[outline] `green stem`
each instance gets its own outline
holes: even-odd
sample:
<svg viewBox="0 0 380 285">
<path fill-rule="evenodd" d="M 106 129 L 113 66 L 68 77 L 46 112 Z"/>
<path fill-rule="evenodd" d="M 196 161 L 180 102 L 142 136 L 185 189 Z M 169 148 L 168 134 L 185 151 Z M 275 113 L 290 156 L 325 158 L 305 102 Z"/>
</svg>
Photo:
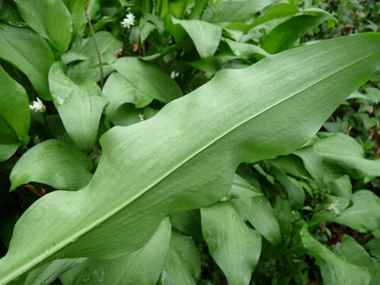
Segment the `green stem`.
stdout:
<svg viewBox="0 0 380 285">
<path fill-rule="evenodd" d="M 91 21 L 87 12 L 86 6 L 85 8 L 85 14 L 91 31 L 95 44 L 97 52 L 97 54 L 99 61 L 100 72 L 101 76 L 101 80 L 100 85 L 101 89 L 103 89 L 103 80 L 104 82 L 103 75 L 103 70 L 101 56 L 100 52 L 95 36 L 94 31 L 92 26 Z"/>
<path fill-rule="evenodd" d="M 47 119 L 46 113 L 43 113 L 43 116 L 47 130 L 47 131 L 50 139 L 52 137 L 49 125 Z"/>
</svg>

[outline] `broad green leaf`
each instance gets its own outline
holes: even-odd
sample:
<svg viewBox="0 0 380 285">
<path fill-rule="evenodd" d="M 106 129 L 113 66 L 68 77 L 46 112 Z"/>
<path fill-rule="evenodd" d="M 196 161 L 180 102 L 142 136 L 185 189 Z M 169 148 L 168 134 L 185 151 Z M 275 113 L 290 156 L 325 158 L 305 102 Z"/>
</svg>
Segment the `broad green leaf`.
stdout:
<svg viewBox="0 0 380 285">
<path fill-rule="evenodd" d="M 72 34 L 72 22 L 70 13 L 64 3 L 60 0 L 51 1 L 37 0 L 32 1 L 26 0 L 15 0 L 20 13 L 23 18 L 33 30 L 43 37 L 47 39 L 63 54 L 68 49 L 71 42 Z"/>
<path fill-rule="evenodd" d="M 338 133 L 320 140 L 315 143 L 315 145 L 323 160 L 323 164 L 326 170 L 324 171 L 335 173 L 339 176 L 346 174 L 355 179 L 359 179 L 368 176 L 380 176 L 380 160 L 371 160 L 364 158 L 364 151 L 361 145 L 354 139 L 342 133 Z"/>
<path fill-rule="evenodd" d="M 252 56 L 258 59 L 264 58 L 265 57 L 270 55 L 264 50 L 257 46 L 250 44 L 237 42 L 224 38 L 223 41 L 226 42 L 234 54 L 238 57 L 244 59 L 250 59 Z"/>
<path fill-rule="evenodd" d="M 71 52 L 67 52 L 61 56 L 61 59 L 63 63 L 68 64 L 75 61 L 83 61 L 88 59 L 91 57 L 81 54 L 82 53 Z"/>
<path fill-rule="evenodd" d="M 49 90 L 47 77 L 50 67 L 54 62 L 54 56 L 50 48 L 44 39 L 31 30 L 26 28 L 16 28 L 0 22 L 0 58 L 12 64 L 22 71 L 29 79 L 36 90 L 39 97 L 45 100 L 51 100 L 51 96 Z"/>
<path fill-rule="evenodd" d="M 47 184 L 57 189 L 76 190 L 80 189 L 87 185 L 93 175 L 90 172 L 93 167 L 91 162 L 87 156 L 76 148 L 75 145 L 54 139 L 51 139 L 38 144 L 33 147 L 29 150 L 20 158 L 11 172 L 10 179 L 12 184 L 10 191 L 12 191 L 23 184 L 26 184 L 33 181 L 43 184 Z"/>
<path fill-rule="evenodd" d="M 207 3 L 207 0 L 195 0 L 195 2 L 194 6 L 191 11 L 190 15 L 188 16 L 188 20 L 192 20 L 197 19 L 201 16 Z"/>
<path fill-rule="evenodd" d="M 171 223 L 172 223 L 173 227 L 194 238 L 198 240 L 202 241 L 203 239 L 201 228 L 201 218 L 200 213 L 198 209 L 195 210 L 174 212 L 169 215 Z"/>
<path fill-rule="evenodd" d="M 259 25 L 267 21 L 286 17 L 290 17 L 296 14 L 301 11 L 297 8 L 297 7 L 288 3 L 280 3 L 278 4 L 273 6 L 264 14 L 256 18 L 253 22 L 249 24 L 239 23 L 232 23 L 227 26 L 227 28 L 240 30 L 246 33 L 251 29 L 254 27 Z"/>
<path fill-rule="evenodd" d="M 123 42 L 117 39 L 109 32 L 103 31 L 101 31 L 97 33 L 96 32 L 95 36 L 98 46 L 100 53 L 111 53 L 122 48 L 123 46 Z M 88 38 L 86 42 L 84 43 L 80 49 L 79 53 L 86 55 L 90 57 L 95 57 L 97 56 L 97 52 L 94 40 L 91 36 L 91 38 Z"/>
<path fill-rule="evenodd" d="M 353 206 L 343 210 L 348 203 L 347 199 L 335 197 L 338 202 L 339 216 L 334 213 L 325 214 L 330 211 L 324 211 L 316 213 L 313 217 L 309 225 L 312 229 L 323 222 L 333 222 L 340 223 L 355 229 L 360 232 L 365 233 L 372 232 L 380 229 L 380 198 L 370 191 L 366 190 L 361 190 L 356 192 L 352 196 Z M 322 208 L 328 201 L 325 200 L 324 202 L 320 203 Z"/>
<path fill-rule="evenodd" d="M 259 231 L 261 235 L 267 239 L 270 243 L 274 245 L 278 245 L 281 241 L 281 234 L 279 224 L 276 217 L 272 207 L 266 196 L 261 197 L 256 197 L 248 199 L 235 199 L 231 200 L 231 203 L 239 214 L 239 216 L 248 221 L 255 229 Z"/>
<path fill-rule="evenodd" d="M 85 30 L 85 29 L 88 24 L 84 11 L 84 0 L 67 0 L 67 6 L 71 14 L 73 24 L 75 33 L 75 52 L 79 52 L 81 45 L 82 40 Z M 88 1 L 89 5 L 87 11 L 91 20 L 99 10 L 99 0 L 92 0 Z"/>
<path fill-rule="evenodd" d="M 0 93 L 0 161 L 6 160 L 14 154 L 19 146 L 23 146 L 27 144 L 29 140 L 28 134 L 30 122 L 30 114 L 28 97 L 23 87 L 9 76 L 5 70 L 0 65 L 0 80 L 1 84 Z"/>
<path fill-rule="evenodd" d="M 294 17 L 282 23 L 275 28 L 264 38 L 262 42 L 261 47 L 269 53 L 272 54 L 289 49 L 295 41 L 308 32 L 315 28 L 322 23 L 327 20 L 330 16 L 322 15 L 315 16 L 305 15 Z"/>
<path fill-rule="evenodd" d="M 12 0 L 3 0 L 1 1 L 0 14 L 0 19 L 10 25 L 17 27 L 28 27 L 28 26 L 22 18 L 20 14 L 14 1 Z"/>
<path fill-rule="evenodd" d="M 194 0 L 173 0 L 175 1 L 170 1 L 169 6 L 169 11 L 175 18 L 179 19 L 183 19 L 185 13 L 188 5 L 192 2 L 194 2 Z"/>
<path fill-rule="evenodd" d="M 103 108 L 107 104 L 107 100 L 99 96 L 100 92 L 100 88 L 93 82 L 86 80 L 82 81 L 80 85 L 75 84 L 71 79 L 67 77 L 66 72 L 67 66 L 60 62 L 56 62 L 49 71 L 49 82 L 54 104 L 58 111 L 67 132 L 71 139 L 82 151 L 89 152 L 94 146 L 96 141 L 99 124 Z"/>
<path fill-rule="evenodd" d="M 182 96 L 182 92 L 174 80 L 156 65 L 140 60 L 135 57 L 124 57 L 117 60 L 118 61 L 112 65 L 133 87 L 146 96 L 152 97 L 162 102 L 167 103 Z"/>
<path fill-rule="evenodd" d="M 232 199 L 238 199 L 254 197 L 261 197 L 263 196 L 262 191 L 257 189 L 254 187 L 247 181 L 235 173 L 232 186 L 230 190 L 222 199 L 222 201 L 224 201 Z"/>
<path fill-rule="evenodd" d="M 194 284 L 195 285 L 199 278 L 201 273 L 201 264 L 200 255 L 192 239 L 173 228 L 169 247 L 166 256 L 159 282 L 160 285 Z"/>
<path fill-rule="evenodd" d="M 180 44 L 181 42 L 185 40 L 186 36 L 186 32 L 182 26 L 177 24 L 173 23 L 172 19 L 174 19 L 174 18 L 171 14 L 167 14 L 164 18 L 164 26 L 165 30 L 171 34 L 176 42 L 176 45 Z"/>
<path fill-rule="evenodd" d="M 371 99 L 373 103 L 377 103 L 376 104 L 380 102 L 380 90 L 376 88 L 370 87 L 366 88 L 365 90 Z"/>
<path fill-rule="evenodd" d="M 45 260 L 53 260 L 63 254 L 66 258 L 88 257 L 112 259 L 137 250 L 149 240 L 164 217 L 175 211 L 195 209 L 216 202 L 230 190 L 235 170 L 241 162 L 254 163 L 271 157 L 292 153 L 312 137 L 340 103 L 350 94 L 369 79 L 380 66 L 380 34 L 369 33 L 329 40 L 287 51 L 264 59 L 252 66 L 241 70 L 225 70 L 218 73 L 211 81 L 192 93 L 167 105 L 152 119 L 127 127 L 114 127 L 101 137 L 102 158 L 92 180 L 84 189 L 75 192 L 55 191 L 37 200 L 17 222 L 7 255 L 0 260 L 0 284 L 7 283 Z M 36 224 L 42 215 L 45 222 Z M 57 77 L 64 72 L 58 70 Z M 56 63 L 57 69 L 62 64 Z"/>
<path fill-rule="evenodd" d="M 369 272 L 362 268 L 354 265 L 347 262 L 343 259 L 339 257 L 332 252 L 325 246 L 319 243 L 315 238 L 311 236 L 307 229 L 307 224 L 302 229 L 300 234 L 302 243 L 308 253 L 316 258 L 318 263 L 320 264 L 322 276 L 325 285 L 329 285 L 344 284 L 349 285 L 366 284 L 370 284 L 371 276 Z"/>
<path fill-rule="evenodd" d="M 302 207 L 305 201 L 305 194 L 303 189 L 294 183 L 292 181 L 286 174 L 284 171 L 277 167 L 273 165 L 272 165 L 270 169 L 270 172 L 277 178 L 280 183 L 284 188 L 288 196 L 289 201 L 293 209 L 298 209 Z"/>
<path fill-rule="evenodd" d="M 336 244 L 333 250 L 334 253 L 344 257 L 348 263 L 361 267 L 367 268 L 371 276 L 371 282 L 368 284 L 378 284 L 375 279 L 376 269 L 373 263 L 372 259 L 365 249 L 352 237 L 346 234 L 345 234 L 343 238 L 341 243 Z"/>
<path fill-rule="evenodd" d="M 182 26 L 186 31 L 190 37 L 193 41 L 199 55 L 204 61 L 209 62 L 216 51 L 218 46 L 221 39 L 222 31 L 221 27 L 213 24 L 202 21 L 196 20 L 179 20 L 172 18 L 173 24 L 178 24 Z"/>
<path fill-rule="evenodd" d="M 110 125 L 110 122 L 113 116 L 119 109 L 122 105 L 126 104 L 130 104 L 132 108 L 140 108 L 144 107 L 148 105 L 153 101 L 153 97 L 148 96 L 141 92 L 137 89 L 127 80 L 121 75 L 116 72 L 110 75 L 106 82 L 102 91 L 102 95 L 110 102 L 105 111 L 105 123 L 109 129 Z"/>
<path fill-rule="evenodd" d="M 228 22 L 241 22 L 243 23 L 253 17 L 256 12 L 273 3 L 273 0 L 256 0 L 258 1 L 242 0 L 237 1 L 231 0 L 215 0 L 211 2 L 213 7 L 214 13 L 211 22 L 215 23 Z"/>
<path fill-rule="evenodd" d="M 84 283 L 91 285 L 100 283 L 109 284 L 123 284 L 127 285 L 144 284 L 156 284 L 164 265 L 165 257 L 167 253 L 172 232 L 169 218 L 164 219 L 155 233 L 146 245 L 137 251 L 127 255 L 111 260 L 105 260 L 89 259 L 85 262 L 75 267 L 60 277 L 61 280 L 64 285 L 80 285 Z"/>
<path fill-rule="evenodd" d="M 63 273 L 70 269 L 76 265 L 82 263 L 87 259 L 83 258 L 81 259 L 68 259 L 56 260 L 42 266 L 34 270 L 28 274 L 26 279 L 24 285 L 44 285 L 49 284 L 56 279 Z"/>
<path fill-rule="evenodd" d="M 74 82 L 79 83 L 84 79 L 90 80 L 94 82 L 99 82 L 101 79 L 100 67 L 99 63 L 99 59 L 96 55 L 75 65 L 68 70 L 68 75 Z M 117 61 L 116 57 L 111 53 L 105 53 L 101 55 L 103 71 L 103 78 L 109 75 L 114 69 L 112 65 Z"/>
<path fill-rule="evenodd" d="M 322 159 L 319 153 L 315 147 L 313 146 L 307 146 L 297 150 L 294 154 L 301 158 L 307 171 L 309 172 L 312 177 L 317 183 L 319 187 L 321 187 L 323 180 L 324 175 L 323 168 Z"/>
<path fill-rule="evenodd" d="M 335 196 L 342 197 L 347 199 L 351 199 L 352 193 L 352 186 L 350 178 L 348 175 L 344 175 L 336 180 L 332 180 L 324 183 L 331 194 Z"/>
<path fill-rule="evenodd" d="M 249 284 L 253 272 L 258 262 L 261 251 L 261 237 L 258 232 L 248 227 L 242 220 L 232 204 L 228 202 L 219 202 L 201 209 L 202 225 L 202 230 L 204 238 L 208 246 L 209 251 L 212 257 L 222 270 L 226 276 L 229 284 Z"/>
<path fill-rule="evenodd" d="M 369 250 L 370 253 L 378 259 L 380 259 L 380 238 L 375 238 L 373 239 L 367 243 L 364 247 Z"/>
</svg>

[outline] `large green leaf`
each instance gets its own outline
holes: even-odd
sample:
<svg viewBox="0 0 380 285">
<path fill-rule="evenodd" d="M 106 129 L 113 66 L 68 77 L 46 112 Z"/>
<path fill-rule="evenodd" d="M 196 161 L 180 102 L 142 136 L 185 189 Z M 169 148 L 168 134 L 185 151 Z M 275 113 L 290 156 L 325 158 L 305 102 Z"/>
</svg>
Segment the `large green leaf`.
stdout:
<svg viewBox="0 0 380 285">
<path fill-rule="evenodd" d="M 60 62 L 56 62 L 51 68 L 49 74 L 50 89 L 53 97 L 53 101 L 59 113 L 66 130 L 71 139 L 82 151 L 89 152 L 94 146 L 96 141 L 99 124 L 103 109 L 107 102 L 104 98 L 100 96 L 100 89 L 96 84 L 91 81 L 87 80 L 82 81 L 80 85 L 75 84 L 71 79 L 67 77 L 66 72 L 67 66 Z"/>
<path fill-rule="evenodd" d="M 159 285 L 175 285 L 179 284 L 188 285 L 195 285 L 200 276 L 201 270 L 201 264 L 200 255 L 192 239 L 173 228 L 169 247 L 166 256 L 165 261 L 159 281 Z"/>
<path fill-rule="evenodd" d="M 137 251 L 127 255 L 111 260 L 103 260 L 89 259 L 83 263 L 73 268 L 62 276 L 60 278 L 64 285 L 80 285 L 84 283 L 89 285 L 102 283 L 107 284 L 123 284 L 127 285 L 144 284 L 156 284 L 164 265 L 165 257 L 167 253 L 171 236 L 171 226 L 169 218 L 165 218 L 153 236 L 146 245 Z"/>
<path fill-rule="evenodd" d="M 266 13 L 261 16 L 256 18 L 253 22 L 249 24 L 239 23 L 232 23 L 227 26 L 227 28 L 234 29 L 242 31 L 246 33 L 251 29 L 254 27 L 267 21 L 286 17 L 290 17 L 296 14 L 301 11 L 296 7 L 288 3 L 279 3 L 279 4 L 272 6 Z"/>
<path fill-rule="evenodd" d="M 62 53 L 66 51 L 71 43 L 72 33 L 72 22 L 70 13 L 62 0 L 49 1 L 43 0 L 36 0 L 32 1 L 26 0 L 15 0 L 19 11 L 24 20 L 28 23 L 30 27 L 40 35 L 48 40 Z"/>
<path fill-rule="evenodd" d="M 314 16 L 306 15 L 294 17 L 282 23 L 275 28 L 264 38 L 262 42 L 261 47 L 269 53 L 272 54 L 289 49 L 295 41 L 308 32 L 315 28 L 320 24 L 327 20 L 331 16 L 323 15 Z"/>
<path fill-rule="evenodd" d="M 146 95 L 154 98 L 165 103 L 167 103 L 182 96 L 182 92 L 174 80 L 156 65 L 140 60 L 135 57 L 122 57 L 112 66 L 123 76 L 139 91 Z"/>
<path fill-rule="evenodd" d="M 310 223 L 310 228 L 314 228 L 323 222 L 334 222 L 346 225 L 355 229 L 360 232 L 366 233 L 375 231 L 380 229 L 380 198 L 370 191 L 366 190 L 356 191 L 352 196 L 353 206 L 348 208 L 343 211 L 343 209 L 339 209 L 341 213 L 338 215 L 331 213 L 327 215 L 328 211 L 319 212 L 314 215 Z M 335 198 L 338 202 L 338 208 L 345 203 L 346 198 Z M 321 207 L 325 205 L 327 201 L 321 202 Z"/>
<path fill-rule="evenodd" d="M 12 170 L 10 178 L 12 184 L 10 191 L 14 190 L 21 185 L 32 181 L 50 185 L 57 189 L 77 190 L 86 186 L 91 179 L 92 175 L 90 172 L 93 167 L 91 162 L 87 156 L 76 148 L 75 145 L 58 140 L 52 139 L 43 142 L 35 146 L 26 152 L 18 161 Z"/>
<path fill-rule="evenodd" d="M 342 256 L 346 259 L 348 263 L 355 265 L 359 267 L 366 267 L 371 275 L 371 280 L 370 284 L 378 284 L 378 280 L 375 280 L 376 270 L 374 265 L 373 260 L 364 248 L 352 237 L 346 234 L 345 234 L 343 238 L 341 243 L 339 243 L 335 246 L 333 250 L 335 254 Z"/>
<path fill-rule="evenodd" d="M 172 20 L 173 24 L 177 24 L 181 25 L 188 34 L 193 41 L 196 48 L 200 57 L 207 62 L 209 62 L 216 51 L 218 46 L 221 39 L 222 31 L 221 27 L 213 24 L 202 21 L 196 20 L 178 20 L 173 17 Z"/>
<path fill-rule="evenodd" d="M 237 1 L 233 0 L 214 0 L 213 2 L 214 9 L 214 13 L 211 21 L 214 23 L 227 22 L 245 22 L 251 18 L 258 11 L 271 4 L 276 1 L 272 0 L 258 0 L 254 1 L 248 0 L 241 0 Z"/>
<path fill-rule="evenodd" d="M 95 36 L 98 46 L 100 53 L 111 53 L 116 51 L 123 47 L 123 42 L 115 38 L 110 32 L 102 31 L 97 33 L 96 32 Z M 94 57 L 97 56 L 97 51 L 94 40 L 91 36 L 91 38 L 88 38 L 86 42 L 82 45 L 79 52 L 90 57 Z"/>
<path fill-rule="evenodd" d="M 324 167 L 330 172 L 334 173 L 337 178 L 345 174 L 347 174 L 356 180 L 368 176 L 380 176 L 380 160 L 371 160 L 364 158 L 364 151 L 361 145 L 354 139 L 342 133 L 338 133 L 320 140 L 315 143 L 315 146 L 322 157 Z"/>
<path fill-rule="evenodd" d="M 258 262 L 261 251 L 261 235 L 256 231 L 248 227 L 239 216 L 233 205 L 229 202 L 219 202 L 201 209 L 202 225 L 202 230 L 204 238 L 208 246 L 209 251 L 215 261 L 219 266 L 227 277 L 228 283 L 232 285 L 239 284 L 249 284 L 253 272 Z"/>
<path fill-rule="evenodd" d="M 356 89 L 369 79 L 380 66 L 380 34 L 369 33 L 325 41 L 291 50 L 266 58 L 251 67 L 239 70 L 225 70 L 220 72 L 208 83 L 190 94 L 167 105 L 153 118 L 128 127 L 115 127 L 102 136 L 101 141 L 103 152 L 98 168 L 88 186 L 77 192 L 55 191 L 36 201 L 17 222 L 7 255 L 0 260 L 0 284 L 5 284 L 45 260 L 52 260 L 62 256 L 74 258 L 79 257 L 114 258 L 139 249 L 149 240 L 164 217 L 174 211 L 194 209 L 214 203 L 225 195 L 230 189 L 235 169 L 243 161 L 252 163 L 275 156 L 288 154 L 296 150 L 312 137 L 341 102 Z M 36 224 L 42 215 L 45 222 Z"/>
<path fill-rule="evenodd" d="M 68 77 L 72 79 L 74 82 L 79 83 L 84 79 L 87 79 L 95 82 L 99 82 L 101 80 L 101 76 L 99 60 L 98 56 L 94 56 L 76 64 L 68 70 Z M 105 53 L 101 55 L 102 64 L 103 72 L 103 78 L 109 75 L 114 69 L 112 65 L 114 63 L 117 61 L 116 57 L 111 53 Z"/>
<path fill-rule="evenodd" d="M 153 97 L 148 96 L 141 92 L 137 89 L 127 80 L 123 76 L 116 72 L 110 75 L 106 82 L 102 91 L 102 95 L 110 102 L 105 111 L 105 124 L 110 128 L 110 121 L 112 121 L 115 114 L 120 108 L 122 105 L 129 104 L 134 108 L 140 108 L 144 107 L 148 105 L 153 101 Z"/>
<path fill-rule="evenodd" d="M 311 236 L 307 229 L 307 224 L 302 229 L 300 234 L 302 243 L 306 250 L 317 259 L 317 264 L 321 264 L 321 271 L 324 283 L 324 284 L 329 285 L 343 284 L 348 285 L 352 285 L 363 284 L 361 285 L 369 284 L 371 277 L 370 273 L 366 270 L 360 267 L 354 265 L 347 262 L 343 259 L 339 257 L 332 252 L 325 246 L 318 242 L 315 238 Z"/>
<path fill-rule="evenodd" d="M 23 87 L 10 77 L 0 65 L 0 81 L 2 86 L 0 89 L 0 161 L 3 161 L 12 156 L 19 146 L 28 144 L 29 139 L 28 135 L 30 120 L 30 114 L 28 97 Z"/>
<path fill-rule="evenodd" d="M 44 39 L 31 30 L 26 28 L 16 28 L 0 22 L 0 58 L 11 63 L 23 72 L 29 79 L 36 90 L 39 97 L 45 100 L 51 100 L 48 84 L 47 76 L 49 71 L 50 66 L 54 63 L 54 55 Z"/>
</svg>

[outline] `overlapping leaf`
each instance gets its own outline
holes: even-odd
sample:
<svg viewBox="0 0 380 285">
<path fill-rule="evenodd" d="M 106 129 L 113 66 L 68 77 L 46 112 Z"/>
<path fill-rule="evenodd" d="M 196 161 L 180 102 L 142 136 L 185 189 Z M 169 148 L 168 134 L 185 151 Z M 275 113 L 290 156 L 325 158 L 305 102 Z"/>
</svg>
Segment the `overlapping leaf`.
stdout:
<svg viewBox="0 0 380 285">
<path fill-rule="evenodd" d="M 327 41 L 284 52 L 264 59 L 251 67 L 241 70 L 226 70 L 218 73 L 214 79 L 191 94 L 167 105 L 152 119 L 125 128 L 115 127 L 102 136 L 103 155 L 97 170 L 89 185 L 77 192 L 58 191 L 44 196 L 31 206 L 17 222 L 7 255 L 0 260 L 0 284 L 6 283 L 43 261 L 63 257 L 81 257 L 114 258 L 141 248 L 150 238 L 164 217 L 171 212 L 197 208 L 213 203 L 221 198 L 230 189 L 235 169 L 243 161 L 252 163 L 267 158 L 291 153 L 313 136 L 342 100 L 370 78 L 373 72 L 380 68 L 380 34 L 364 34 Z M 45 217 L 44 223 L 34 224 L 41 216 Z M 44 233 L 43 241 L 39 233 Z"/>
</svg>

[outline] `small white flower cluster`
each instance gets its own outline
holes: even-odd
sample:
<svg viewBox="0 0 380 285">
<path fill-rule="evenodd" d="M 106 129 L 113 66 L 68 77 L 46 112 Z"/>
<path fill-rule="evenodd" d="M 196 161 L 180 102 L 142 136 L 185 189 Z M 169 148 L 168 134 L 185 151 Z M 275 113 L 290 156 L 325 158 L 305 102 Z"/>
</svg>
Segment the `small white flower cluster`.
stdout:
<svg viewBox="0 0 380 285">
<path fill-rule="evenodd" d="M 172 71 L 171 76 L 172 79 L 174 79 L 179 76 L 179 72 L 176 73 L 175 71 Z"/>
<path fill-rule="evenodd" d="M 131 28 L 129 27 L 134 25 L 134 23 L 135 17 L 133 13 L 129 12 L 121 23 L 125 29 L 125 27 Z"/>
<path fill-rule="evenodd" d="M 29 108 L 34 111 L 38 113 L 44 113 L 46 111 L 46 107 L 45 106 L 39 98 L 37 96 L 37 101 L 33 101 L 33 105 L 29 105 Z"/>
<path fill-rule="evenodd" d="M 332 211 L 330 212 L 337 214 L 335 215 L 340 215 L 340 210 L 336 207 L 339 205 L 339 201 L 334 201 L 334 202 L 327 206 L 327 210 Z"/>
</svg>

